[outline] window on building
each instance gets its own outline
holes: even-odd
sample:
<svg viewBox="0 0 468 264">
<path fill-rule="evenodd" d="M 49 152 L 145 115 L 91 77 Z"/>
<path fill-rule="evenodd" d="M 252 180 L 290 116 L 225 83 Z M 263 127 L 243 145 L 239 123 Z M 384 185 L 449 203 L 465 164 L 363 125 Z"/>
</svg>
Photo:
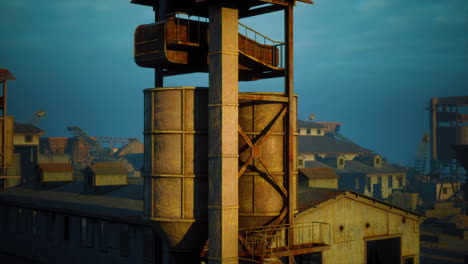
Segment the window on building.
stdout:
<svg viewBox="0 0 468 264">
<path fill-rule="evenodd" d="M 124 225 L 121 227 L 120 234 L 120 256 L 123 257 L 128 257 L 130 253 L 130 244 L 129 227 L 128 225 Z"/>
<path fill-rule="evenodd" d="M 24 231 L 24 213 L 22 208 L 17 208 L 17 232 L 19 233 L 23 233 Z"/>
<path fill-rule="evenodd" d="M 322 130 L 321 129 L 317 129 L 317 134 L 320 135 L 322 134 Z"/>
<path fill-rule="evenodd" d="M 33 210 L 32 213 L 32 226 L 31 224 L 32 232 L 33 234 L 37 234 L 37 211 Z"/>
<path fill-rule="evenodd" d="M 33 139 L 31 135 L 25 135 L 25 141 L 26 143 L 30 143 L 33 142 Z"/>
<path fill-rule="evenodd" d="M 415 264 L 415 257 L 411 256 L 407 257 L 404 257 L 404 264 Z"/>
<path fill-rule="evenodd" d="M 378 184 L 381 185 L 382 185 L 382 176 L 378 176 L 377 181 Z"/>
<path fill-rule="evenodd" d="M 375 165 L 380 165 L 380 161 L 381 163 L 380 158 L 377 157 L 375 163 L 377 164 Z"/>
<path fill-rule="evenodd" d="M 66 215 L 63 218 L 63 240 L 67 241 L 70 240 L 70 217 Z"/>
<path fill-rule="evenodd" d="M 87 236 L 87 227 L 86 229 L 87 223 L 86 218 L 81 218 L 81 242 L 82 246 L 86 244 Z"/>
<path fill-rule="evenodd" d="M 107 251 L 108 247 L 108 223 L 105 221 L 101 221 L 100 224 L 100 249 L 103 251 Z"/>
<path fill-rule="evenodd" d="M 448 188 L 444 187 L 443 190 L 443 194 L 447 194 L 448 192 Z"/>
<path fill-rule="evenodd" d="M 299 255 L 296 255 L 294 258 L 294 263 L 302 264 L 303 263 L 322 263 L 322 252 L 314 252 L 316 253 L 311 253 Z"/>
<path fill-rule="evenodd" d="M 397 176 L 398 186 L 399 187 L 403 187 L 403 185 L 404 177 L 401 175 L 397 175 L 396 178 Z"/>
<path fill-rule="evenodd" d="M 151 229 L 149 228 L 145 228 L 143 231 L 143 255 L 144 261 L 149 261 L 153 262 L 153 257 L 155 253 L 154 251 L 153 234 Z M 158 263 L 160 262 L 155 262 Z"/>
<path fill-rule="evenodd" d="M 342 166 L 344 165 L 344 159 L 341 159 L 340 157 L 339 161 L 339 165 Z"/>
<path fill-rule="evenodd" d="M 48 241 L 53 241 L 54 239 L 54 231 L 56 215 L 53 213 L 49 213 L 47 214 L 46 231 L 46 237 Z"/>
<path fill-rule="evenodd" d="M 85 247 L 92 248 L 94 245 L 93 221 L 92 223 L 91 219 L 85 218 L 81 218 L 81 247 Z"/>
<path fill-rule="evenodd" d="M 10 222 L 10 208 L 9 206 L 5 206 L 4 205 L 3 210 L 0 214 L 0 217 L 3 218 L 2 228 L 1 232 L 2 231 L 5 233 L 7 233 L 11 231 Z"/>
<path fill-rule="evenodd" d="M 391 176 L 388 176 L 388 188 L 393 188 L 393 176 L 389 175 Z"/>
<path fill-rule="evenodd" d="M 298 166 L 303 166 L 304 164 L 304 160 L 302 159 L 298 159 Z"/>
<path fill-rule="evenodd" d="M 311 129 L 307 129 L 307 134 L 311 134 Z"/>
</svg>

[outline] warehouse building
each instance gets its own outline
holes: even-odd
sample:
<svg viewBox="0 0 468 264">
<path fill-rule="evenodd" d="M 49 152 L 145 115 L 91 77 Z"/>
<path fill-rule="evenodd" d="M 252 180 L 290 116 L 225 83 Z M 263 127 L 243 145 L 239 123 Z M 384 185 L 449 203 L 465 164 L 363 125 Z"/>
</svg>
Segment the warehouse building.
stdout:
<svg viewBox="0 0 468 264">
<path fill-rule="evenodd" d="M 85 182 L 81 181 L 76 181 L 48 189 L 39 189 L 26 185 L 10 188 L 0 193 L 0 229 L 3 233 L 0 237 L 0 248 L 2 253 L 19 256 L 36 261 L 47 263 L 155 263 L 155 256 L 161 256 L 161 243 L 158 239 L 151 223 L 142 219 L 143 203 L 142 195 L 143 189 L 142 179 L 135 179 L 126 186 L 108 193 L 94 194 L 83 194 Z"/>
<path fill-rule="evenodd" d="M 397 263 L 412 264 L 419 264 L 419 226 L 424 217 L 417 214 L 391 205 L 353 191 L 301 187 L 298 191 L 298 207 L 299 211 L 295 219 L 296 223 L 320 222 L 326 224 L 324 228 L 310 229 L 309 233 L 298 234 L 298 236 L 308 236 L 319 237 L 323 239 L 322 243 L 329 245 L 328 249 L 317 253 L 301 256 L 297 263 L 320 264 L 353 264 L 357 263 L 378 264 L 393 264 Z"/>
</svg>

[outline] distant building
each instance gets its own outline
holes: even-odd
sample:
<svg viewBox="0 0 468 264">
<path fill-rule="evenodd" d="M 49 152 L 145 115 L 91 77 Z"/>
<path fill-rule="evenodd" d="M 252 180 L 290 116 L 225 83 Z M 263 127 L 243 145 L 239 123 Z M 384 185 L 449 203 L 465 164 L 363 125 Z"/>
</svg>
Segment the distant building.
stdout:
<svg viewBox="0 0 468 264">
<path fill-rule="evenodd" d="M 454 200 L 462 197 L 455 197 L 456 194 L 461 195 L 459 192 L 461 188 L 462 183 L 460 182 L 437 181 L 435 182 L 429 182 L 422 184 L 418 187 L 421 189 L 420 192 L 422 196 L 421 198 L 425 201 L 432 201 L 441 202 L 450 200 Z"/>
<path fill-rule="evenodd" d="M 44 134 L 44 131 L 30 124 L 14 124 L 14 137 L 13 141 L 14 145 L 14 153 L 18 154 L 22 157 L 20 158 L 22 182 L 26 182 L 33 183 L 36 174 L 35 169 L 37 162 L 38 155 L 39 149 L 39 137 Z"/>
<path fill-rule="evenodd" d="M 379 155 L 374 155 L 374 164 L 365 163 L 362 158 L 358 157 L 352 160 L 348 160 L 342 155 L 328 155 L 323 158 L 318 157 L 316 161 L 305 162 L 306 167 L 317 168 L 327 167 L 333 169 L 334 172 L 340 176 L 338 187 L 342 189 L 347 189 L 380 199 L 388 199 L 391 194 L 396 190 L 400 190 L 405 187 L 406 172 L 383 162 L 383 161 Z"/>
<path fill-rule="evenodd" d="M 73 181 L 73 170 L 72 166 L 68 163 L 45 163 L 43 164 L 38 164 L 36 169 L 37 171 L 37 185 L 35 186 L 47 187 L 47 184 L 52 183 L 58 183 L 69 182 Z"/>
<path fill-rule="evenodd" d="M 325 126 L 322 125 L 315 122 L 309 122 L 298 120 L 297 126 L 299 136 L 300 135 L 307 135 L 320 136 L 324 136 L 325 134 Z"/>
<path fill-rule="evenodd" d="M 121 162 L 96 162 L 93 164 L 88 166 L 84 171 L 84 183 L 85 181 L 84 190 L 86 193 L 99 192 L 103 192 L 111 190 L 117 187 L 123 186 L 128 184 L 128 172 Z"/>
<path fill-rule="evenodd" d="M 338 133 L 339 129 L 342 124 L 343 123 L 331 122 L 315 122 L 298 120 L 297 122 L 298 132 L 299 135 L 319 136 L 332 135 Z"/>
<path fill-rule="evenodd" d="M 312 237 L 316 241 L 329 245 L 328 249 L 321 252 L 298 256 L 297 263 L 344 264 L 367 263 L 377 264 L 412 263 L 419 263 L 419 238 L 420 234 L 419 227 L 420 223 L 424 218 L 420 215 L 395 207 L 389 204 L 352 191 L 302 187 L 298 191 L 298 206 L 299 212 L 294 219 L 297 224 L 314 222 L 318 225 L 296 236 Z M 317 223 L 327 223 L 321 226 Z"/>
<path fill-rule="evenodd" d="M 330 131 L 335 131 L 334 134 L 329 132 L 326 136 L 298 135 L 298 168 L 331 168 L 334 172 L 340 176 L 338 183 L 338 187 L 342 189 L 348 189 L 380 199 L 389 199 L 391 194 L 395 191 L 400 191 L 405 187 L 406 177 L 406 170 L 386 163 L 382 157 L 370 150 L 360 146 L 338 134 L 339 123 L 321 123 L 301 121 L 303 127 L 327 124 Z"/>
<path fill-rule="evenodd" d="M 332 168 L 324 167 L 317 167 L 315 168 L 303 168 L 299 169 L 299 175 L 298 180 L 299 186 L 303 186 L 319 188 L 325 188 L 338 189 L 338 182 L 339 176 L 334 172 Z"/>
<path fill-rule="evenodd" d="M 333 137 L 327 136 L 298 136 L 298 148 L 299 156 L 298 161 L 300 165 L 302 159 L 302 162 L 315 161 L 317 157 L 324 157 L 331 154 L 339 155 L 343 155 L 347 160 L 352 160 L 356 157 L 360 155 L 367 154 L 371 154 L 372 151 L 364 148 L 356 144 L 349 142 L 337 139 Z M 304 163 L 304 166 L 307 167 Z"/>
</svg>

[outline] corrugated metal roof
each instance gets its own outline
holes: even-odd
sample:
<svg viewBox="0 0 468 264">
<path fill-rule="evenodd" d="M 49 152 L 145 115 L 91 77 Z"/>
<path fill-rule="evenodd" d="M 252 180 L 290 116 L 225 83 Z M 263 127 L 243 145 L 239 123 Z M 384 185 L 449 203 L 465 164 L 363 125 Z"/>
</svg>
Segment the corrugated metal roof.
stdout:
<svg viewBox="0 0 468 264">
<path fill-rule="evenodd" d="M 318 205 L 327 201 L 335 198 L 341 195 L 346 195 L 348 198 L 355 199 L 359 197 L 370 202 L 370 204 L 376 202 L 382 205 L 386 205 L 386 208 L 381 208 L 384 210 L 391 211 L 395 209 L 408 213 L 409 213 L 418 218 L 421 219 L 421 215 L 411 211 L 401 208 L 380 200 L 352 191 L 348 190 L 327 189 L 323 188 L 299 187 L 297 194 L 297 200 L 298 208 L 299 212 L 312 208 Z"/>
<path fill-rule="evenodd" d="M 303 168 L 299 169 L 299 172 L 306 177 L 310 179 L 336 179 L 340 177 L 334 172 L 332 168 L 326 167 L 314 167 L 312 168 Z"/>
<path fill-rule="evenodd" d="M 16 78 L 10 73 L 8 69 L 0 69 L 0 82 L 4 82 L 6 80 L 16 80 Z"/>
<path fill-rule="evenodd" d="M 310 208 L 318 205 L 326 201 L 334 198 L 347 192 L 346 190 L 328 189 L 321 188 L 299 187 L 298 190 L 298 200 L 297 198 L 298 206 L 298 210 L 303 211 Z"/>
<path fill-rule="evenodd" d="M 299 153 L 315 153 L 344 154 L 350 153 L 359 154 L 372 153 L 372 151 L 364 148 L 352 143 L 336 139 L 332 137 L 326 136 L 304 136 L 298 135 L 298 143 Z"/>
<path fill-rule="evenodd" d="M 305 167 L 308 168 L 326 167 L 331 167 L 327 165 L 318 161 L 305 161 Z"/>
<path fill-rule="evenodd" d="M 15 123 L 14 126 L 15 133 L 40 133 L 44 132 L 44 130 L 40 129 L 35 126 L 31 124 L 19 124 Z"/>
<path fill-rule="evenodd" d="M 128 173 L 127 171 L 121 162 L 96 162 L 92 165 L 89 165 L 88 168 L 90 168 L 95 175 L 102 175 L 119 174 L 123 174 L 127 175 Z"/>
<path fill-rule="evenodd" d="M 38 168 L 42 171 L 49 172 L 62 172 L 73 171 L 73 167 L 70 164 L 66 163 L 46 163 L 42 164 L 38 164 Z"/>
<path fill-rule="evenodd" d="M 306 121 L 298 120 L 297 123 L 297 127 L 300 128 L 325 128 L 325 126 L 315 122 Z"/>
<path fill-rule="evenodd" d="M 373 166 L 369 166 L 360 162 L 356 160 L 345 160 L 344 164 L 344 168 L 342 169 L 337 168 L 337 164 L 336 159 L 325 159 L 320 162 L 324 164 L 329 167 L 332 167 L 338 174 L 343 173 L 357 173 L 372 174 L 395 173 L 405 173 L 405 171 L 387 164 L 382 164 L 381 168 L 374 168 Z"/>
<path fill-rule="evenodd" d="M 84 182 L 81 180 L 71 182 L 54 188 L 46 189 L 37 189 L 33 186 L 27 185 L 16 186 L 0 192 L 0 203 L 4 202 L 2 201 L 20 204 L 28 204 L 42 208 L 64 208 L 75 211 L 105 216 L 132 217 L 140 220 L 143 209 L 143 179 L 136 179 L 129 181 L 129 185 L 101 194 L 82 194 Z"/>
</svg>

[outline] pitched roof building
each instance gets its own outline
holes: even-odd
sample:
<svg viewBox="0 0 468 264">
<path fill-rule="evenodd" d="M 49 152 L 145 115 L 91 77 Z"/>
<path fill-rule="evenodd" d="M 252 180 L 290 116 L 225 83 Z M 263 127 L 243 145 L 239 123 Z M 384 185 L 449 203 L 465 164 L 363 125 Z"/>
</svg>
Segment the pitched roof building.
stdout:
<svg viewBox="0 0 468 264">
<path fill-rule="evenodd" d="M 306 256 L 309 259 L 299 259 L 299 263 L 320 263 L 324 264 L 345 263 L 419 263 L 419 224 L 424 218 L 420 215 L 358 193 L 353 191 L 303 187 L 298 189 L 298 213 L 295 218 L 295 222 L 299 225 L 302 224 L 313 223 L 313 228 L 302 230 L 297 239 L 310 238 L 317 243 L 328 245 L 327 250 Z"/>
</svg>

